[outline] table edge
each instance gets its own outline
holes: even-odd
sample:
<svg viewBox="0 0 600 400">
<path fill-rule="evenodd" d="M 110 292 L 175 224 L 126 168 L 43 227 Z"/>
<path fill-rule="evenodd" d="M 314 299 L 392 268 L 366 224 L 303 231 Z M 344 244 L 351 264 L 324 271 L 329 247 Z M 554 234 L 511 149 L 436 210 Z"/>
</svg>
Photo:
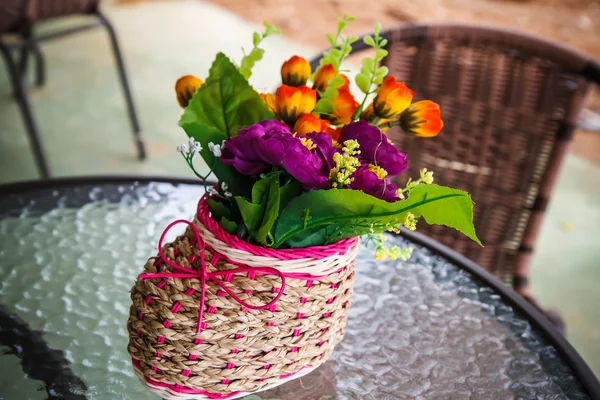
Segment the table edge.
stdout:
<svg viewBox="0 0 600 400">
<path fill-rule="evenodd" d="M 561 355 L 593 399 L 600 399 L 600 382 L 586 362 L 568 341 L 540 311 L 510 287 L 471 260 L 445 245 L 423 234 L 402 228 L 399 235 L 417 244 L 427 248 L 447 259 L 455 265 L 471 274 L 475 279 L 483 282 L 490 287 L 528 320 Z"/>
<path fill-rule="evenodd" d="M 402 229 L 400 235 L 446 258 L 459 268 L 468 272 L 476 279 L 486 284 L 501 296 L 530 322 L 558 352 L 565 360 L 588 393 L 594 399 L 600 399 L 600 383 L 594 373 L 580 355 L 567 340 L 551 323 L 542 313 L 511 288 L 471 260 L 445 245 L 430 238 L 423 234 Z M 0 195 L 8 195 L 30 190 L 36 190 L 63 186 L 72 186 L 82 184 L 122 184 L 136 182 L 159 182 L 163 183 L 199 185 L 201 181 L 195 178 L 167 176 L 119 175 L 96 175 L 92 176 L 85 176 L 67 177 L 15 182 L 0 185 Z M 211 185 L 216 182 L 210 181 Z"/>
</svg>

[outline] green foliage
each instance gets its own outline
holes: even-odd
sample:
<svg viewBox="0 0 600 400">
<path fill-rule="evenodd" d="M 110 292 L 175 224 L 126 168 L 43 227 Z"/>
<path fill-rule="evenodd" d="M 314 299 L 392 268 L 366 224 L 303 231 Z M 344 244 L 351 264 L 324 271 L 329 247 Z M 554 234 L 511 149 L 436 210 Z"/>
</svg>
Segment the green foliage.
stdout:
<svg viewBox="0 0 600 400">
<path fill-rule="evenodd" d="M 242 75 L 247 79 L 251 76 L 252 72 L 252 68 L 254 67 L 255 63 L 261 60 L 264 53 L 264 49 L 258 47 L 262 40 L 270 36 L 281 33 L 281 31 L 274 26 L 263 20 L 263 24 L 265 27 L 264 33 L 253 32 L 253 47 L 250 53 L 244 55 L 241 61 L 239 70 Z"/>
<path fill-rule="evenodd" d="M 281 214 L 276 225 L 274 235 L 276 248 L 285 245 L 292 247 L 300 247 L 333 243 L 341 239 L 366 234 L 372 231 L 390 229 L 402 224 L 409 212 L 418 217 L 423 217 L 429 224 L 442 224 L 458 230 L 478 243 L 480 243 L 475 233 L 472 222 L 472 201 L 466 192 L 433 184 L 431 185 L 419 185 L 412 190 L 408 199 L 392 203 L 371 196 L 359 191 L 346 189 L 311 191 L 304 193 L 291 201 Z"/>
<path fill-rule="evenodd" d="M 262 120 L 275 118 L 274 114 L 270 111 L 263 101 L 237 69 L 233 63 L 222 53 L 218 53 L 216 58 L 210 70 L 209 75 L 202 87 L 196 92 L 185 109 L 179 123 L 185 130 L 188 125 L 201 124 L 214 128 L 223 134 L 223 140 L 236 136 L 239 130 Z M 205 148 L 205 141 L 198 139 Z"/>
<path fill-rule="evenodd" d="M 323 56 L 320 61 L 319 67 L 329 64 L 333 65 L 336 71 L 339 71 L 342 62 L 350 53 L 352 49 L 352 43 L 356 42 L 358 38 L 352 35 L 342 36 L 342 31 L 344 30 L 348 23 L 355 20 L 355 18 L 347 15 L 343 15 L 345 16 L 338 19 L 337 31 L 335 36 L 332 34 L 327 34 L 327 37 L 332 48 L 322 54 Z"/>
<path fill-rule="evenodd" d="M 255 183 L 252 189 L 251 201 L 239 196 L 235 198 L 245 224 L 250 236 L 250 239 L 264 245 L 268 245 L 273 244 L 267 240 L 270 232 L 279 214 L 280 208 L 280 193 L 279 180 L 278 176 L 272 176 L 263 178 Z"/>
<path fill-rule="evenodd" d="M 367 35 L 363 39 L 364 43 L 375 49 L 375 57 L 364 57 L 362 60 L 362 67 L 359 73 L 355 76 L 355 81 L 360 90 L 365 94 L 363 101 L 352 117 L 352 120 L 356 119 L 362 110 L 369 95 L 375 92 L 372 85 L 380 85 L 389 71 L 387 67 L 383 66 L 377 67 L 382 60 L 388 55 L 388 51 L 383 48 L 388 41 L 380 36 L 380 23 L 374 24 L 374 36 Z"/>
<path fill-rule="evenodd" d="M 227 232 L 231 234 L 235 234 L 237 231 L 239 227 L 238 223 L 231 221 L 225 217 L 222 217 L 219 221 L 220 226 L 224 228 Z"/>
<path fill-rule="evenodd" d="M 334 112 L 335 111 L 335 107 L 331 99 L 327 98 L 321 98 L 317 103 L 313 112 L 316 114 L 330 114 Z"/>
<path fill-rule="evenodd" d="M 232 167 L 222 164 L 218 160 L 208 148 L 208 143 L 220 144 L 229 138 L 237 135 L 240 129 L 266 119 L 271 119 L 275 117 L 231 61 L 224 54 L 219 53 L 212 65 L 205 83 L 193 96 L 180 119 L 179 124 L 186 132 L 188 136 L 201 143 L 203 149 L 200 153 L 219 181 L 228 183 L 231 191 L 234 195 L 248 195 L 251 184 L 248 178 L 240 174 Z"/>
<path fill-rule="evenodd" d="M 230 220 L 232 219 L 232 212 L 231 208 L 226 205 L 222 202 L 216 200 L 212 198 L 208 198 L 208 203 L 209 209 L 212 215 L 212 218 L 218 221 L 222 218 L 226 218 Z"/>
</svg>

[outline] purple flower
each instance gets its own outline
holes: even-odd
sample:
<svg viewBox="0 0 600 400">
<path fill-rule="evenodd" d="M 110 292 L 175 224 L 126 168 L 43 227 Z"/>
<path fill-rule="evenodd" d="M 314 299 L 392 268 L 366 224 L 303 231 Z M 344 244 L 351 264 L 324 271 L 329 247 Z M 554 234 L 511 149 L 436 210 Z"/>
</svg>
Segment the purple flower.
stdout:
<svg viewBox="0 0 600 400">
<path fill-rule="evenodd" d="M 305 189 L 325 189 L 329 187 L 328 176 L 321 171 L 324 162 L 317 152 L 312 152 L 305 146 L 299 138 L 292 136 L 288 127 L 275 120 L 266 120 L 241 130 L 238 136 L 230 139 L 226 142 L 222 153 L 221 160 L 224 164 L 232 166 L 242 174 L 251 175 L 262 172 L 272 166 L 277 166 L 282 168 L 300 182 Z"/>
<path fill-rule="evenodd" d="M 265 171 L 270 165 L 262 158 L 258 152 L 260 145 L 261 139 L 266 133 L 265 124 L 270 131 L 276 129 L 270 124 L 266 124 L 268 121 L 262 121 L 261 123 L 255 124 L 245 129 L 240 130 L 239 135 L 226 141 L 220 159 L 223 164 L 230 165 L 244 175 L 253 175 Z M 281 127 L 282 131 L 285 128 Z"/>
<path fill-rule="evenodd" d="M 319 189 L 325 189 L 329 187 L 328 175 L 324 175 L 321 169 L 323 162 L 318 154 L 311 152 L 301 141 L 298 137 L 295 137 L 288 133 L 279 133 L 273 132 L 262 137 L 262 142 L 258 151 L 261 155 L 269 164 L 281 167 L 293 177 L 300 182 L 303 187 L 308 190 Z"/>
<path fill-rule="evenodd" d="M 313 132 L 304 136 L 311 140 L 317 147 L 311 151 L 319 157 L 322 163 L 321 170 L 323 174 L 328 177 L 330 173 L 330 171 L 334 166 L 333 156 L 336 152 L 340 152 L 340 149 L 333 147 L 333 145 L 331 137 L 325 133 L 321 132 Z"/>
<path fill-rule="evenodd" d="M 396 193 L 398 187 L 386 179 L 379 179 L 375 173 L 369 170 L 367 166 L 363 165 L 356 170 L 350 177 L 354 179 L 348 188 L 356 190 L 360 190 L 365 193 L 389 202 L 394 202 L 398 200 Z"/>
<path fill-rule="evenodd" d="M 285 124 L 277 120 L 273 119 L 274 120 L 265 120 L 261 121 L 254 125 L 259 125 L 263 127 L 266 133 L 282 132 L 291 133 L 289 127 Z M 240 133 L 245 130 L 246 129 L 241 129 Z"/>
<path fill-rule="evenodd" d="M 407 168 L 406 155 L 398 150 L 378 128 L 369 124 L 368 122 L 362 120 L 347 125 L 342 128 L 339 140 L 340 144 L 347 140 L 357 140 L 360 146 L 361 156 L 365 161 L 379 166 L 386 170 L 389 176 L 395 176 L 404 172 Z"/>
</svg>

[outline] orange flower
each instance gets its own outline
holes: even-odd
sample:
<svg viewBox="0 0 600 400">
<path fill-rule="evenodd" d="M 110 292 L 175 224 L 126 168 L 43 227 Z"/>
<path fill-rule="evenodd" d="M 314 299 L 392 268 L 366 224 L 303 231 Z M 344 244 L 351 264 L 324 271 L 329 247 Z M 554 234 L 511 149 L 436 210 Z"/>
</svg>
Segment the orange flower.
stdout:
<svg viewBox="0 0 600 400">
<path fill-rule="evenodd" d="M 400 125 L 405 132 L 420 137 L 434 137 L 440 132 L 443 127 L 443 122 L 441 118 L 440 109 L 439 105 L 429 100 L 425 100 L 414 103 L 400 115 Z"/>
<path fill-rule="evenodd" d="M 259 95 L 266 105 L 268 106 L 269 110 L 276 114 L 277 113 L 276 100 L 275 95 L 270 93 L 260 93 Z"/>
<path fill-rule="evenodd" d="M 351 118 L 354 113 L 358 107 L 359 103 L 355 101 L 354 97 L 351 93 L 347 84 L 341 88 L 338 89 L 338 96 L 332 99 L 335 109 L 331 118 L 331 121 L 334 125 L 347 124 L 351 122 Z"/>
<path fill-rule="evenodd" d="M 302 115 L 296 122 L 292 130 L 293 133 L 297 133 L 299 135 L 305 135 L 314 132 L 322 132 L 327 133 L 330 137 L 339 136 L 339 134 L 335 134 L 335 130 L 330 127 L 330 121 L 323 120 L 312 114 L 307 114 Z"/>
<path fill-rule="evenodd" d="M 316 72 L 314 78 L 313 89 L 323 93 L 326 90 L 328 82 L 334 77 L 336 72 L 334 67 L 330 63 L 320 67 Z"/>
<path fill-rule="evenodd" d="M 177 95 L 177 99 L 181 107 L 184 108 L 186 107 L 196 90 L 197 90 L 202 86 L 203 82 L 202 80 L 192 75 L 185 75 L 177 80 L 175 87 L 175 90 Z"/>
<path fill-rule="evenodd" d="M 307 86 L 294 87 L 286 85 L 282 85 L 277 89 L 275 97 L 278 117 L 285 122 L 288 126 L 293 127 L 296 121 L 302 114 L 306 114 L 312 112 L 316 104 L 316 92 Z"/>
<path fill-rule="evenodd" d="M 393 76 L 387 76 L 380 86 L 377 94 L 373 101 L 375 115 L 381 118 L 390 118 L 402 112 L 410 106 L 414 93 L 402 82 L 397 82 Z"/>
<path fill-rule="evenodd" d="M 292 56 L 288 61 L 284 62 L 281 68 L 281 72 L 282 80 L 283 84 L 296 87 L 298 86 L 305 85 L 311 73 L 311 68 L 309 62 L 305 59 L 301 57 L 297 56 Z"/>
</svg>

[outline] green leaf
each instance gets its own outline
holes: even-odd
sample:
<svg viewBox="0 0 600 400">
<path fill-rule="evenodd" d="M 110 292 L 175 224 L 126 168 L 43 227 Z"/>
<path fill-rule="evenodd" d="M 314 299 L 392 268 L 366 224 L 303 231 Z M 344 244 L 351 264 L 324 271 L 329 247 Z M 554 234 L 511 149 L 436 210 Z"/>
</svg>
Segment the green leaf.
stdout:
<svg viewBox="0 0 600 400">
<path fill-rule="evenodd" d="M 357 74 L 355 78 L 355 81 L 360 90 L 364 93 L 368 93 L 370 88 L 370 81 L 369 77 L 363 74 Z"/>
<path fill-rule="evenodd" d="M 330 33 L 329 33 L 326 35 L 329 42 L 332 47 L 336 45 L 335 39 L 333 35 Z"/>
<path fill-rule="evenodd" d="M 235 198 L 241 213 L 243 221 L 247 228 L 251 239 L 263 245 L 269 245 L 267 239 L 276 220 L 280 211 L 280 191 L 278 174 L 272 176 L 266 177 L 256 182 L 252 189 L 251 201 L 241 197 Z"/>
<path fill-rule="evenodd" d="M 250 56 L 254 61 L 258 61 L 261 60 L 264 54 L 264 49 L 258 48 L 256 48 L 251 51 Z"/>
<path fill-rule="evenodd" d="M 348 35 L 346 39 L 346 41 L 348 44 L 352 44 L 358 40 L 358 36 Z"/>
<path fill-rule="evenodd" d="M 280 188 L 280 196 L 279 209 L 278 216 L 288 204 L 293 199 L 301 194 L 303 190 L 299 182 L 294 180 L 292 183 L 285 185 Z"/>
<path fill-rule="evenodd" d="M 388 74 L 389 70 L 386 66 L 381 66 L 376 70 L 375 75 L 377 77 L 384 77 Z"/>
<path fill-rule="evenodd" d="M 257 32 L 254 32 L 253 35 L 253 45 L 256 47 L 259 43 L 261 39 L 261 35 Z"/>
<path fill-rule="evenodd" d="M 375 71 L 376 65 L 376 61 L 372 58 L 366 57 L 362 59 L 362 67 L 368 71 L 371 72 Z"/>
<path fill-rule="evenodd" d="M 316 113 L 322 113 L 329 114 L 334 112 L 335 111 L 335 107 L 333 103 L 330 99 L 326 98 L 321 98 L 316 104 L 314 111 Z"/>
<path fill-rule="evenodd" d="M 418 206 L 411 211 L 417 218 L 422 216 L 428 224 L 444 225 L 458 230 L 471 239 L 480 245 L 482 245 L 476 234 L 473 224 L 473 203 L 469 194 L 463 191 L 433 184 L 427 185 L 421 184 L 412 189 L 409 198 L 405 201 L 411 201 Z"/>
<path fill-rule="evenodd" d="M 368 35 L 363 38 L 364 43 L 368 45 L 369 46 L 374 47 L 376 46 L 374 40 L 372 36 Z"/>
<path fill-rule="evenodd" d="M 272 181 L 268 178 L 263 178 L 255 183 L 252 189 L 252 203 L 257 204 L 262 204 L 266 194 L 268 196 L 270 181 Z"/>
<path fill-rule="evenodd" d="M 258 229 L 262 221 L 262 217 L 264 213 L 264 209 L 263 204 L 255 204 L 251 202 L 240 196 L 236 196 L 235 199 L 240 210 L 242 217 L 243 222 L 252 236 Z"/>
<path fill-rule="evenodd" d="M 375 57 L 377 60 L 381 60 L 387 56 L 388 55 L 388 51 L 384 49 L 377 49 L 376 52 Z"/>
<path fill-rule="evenodd" d="M 275 34 L 279 34 L 282 32 L 274 25 L 270 24 L 266 21 L 263 21 L 263 25 L 264 25 L 266 29 L 264 35 L 262 36 L 266 37 Z"/>
<path fill-rule="evenodd" d="M 232 213 L 231 209 L 222 202 L 209 197 L 208 200 L 208 206 L 214 220 L 218 221 L 222 218 L 232 219 Z"/>
<path fill-rule="evenodd" d="M 219 221 L 219 225 L 224 228 L 227 232 L 231 234 L 235 234 L 237 232 L 239 225 L 235 222 L 231 221 L 225 217 L 222 217 Z"/>
<path fill-rule="evenodd" d="M 381 23 L 378 22 L 374 24 L 374 28 L 373 29 L 375 37 L 379 37 L 379 35 L 381 27 Z"/>
<path fill-rule="evenodd" d="M 280 188 L 278 179 L 269 179 L 268 191 L 262 201 L 265 205 L 264 213 L 261 224 L 256 233 L 255 238 L 259 243 L 267 245 L 273 243 L 267 243 L 267 238 L 279 214 L 280 202 Z"/>
<path fill-rule="evenodd" d="M 234 65 L 223 53 L 219 53 L 213 63 L 206 81 L 203 85 L 194 95 L 185 109 L 179 123 L 187 132 L 189 126 L 200 124 L 210 127 L 223 134 L 225 139 L 236 136 L 240 129 L 266 119 L 274 119 L 274 115 Z M 204 141 L 197 139 L 202 143 L 204 148 Z"/>
<path fill-rule="evenodd" d="M 381 48 L 385 47 L 388 43 L 388 40 L 386 39 L 382 39 L 379 45 L 380 45 Z"/>
<path fill-rule="evenodd" d="M 328 86 L 323 94 L 323 97 L 328 99 L 332 99 L 338 96 L 339 93 L 337 89 L 331 86 Z"/>
<path fill-rule="evenodd" d="M 294 247 L 328 244 L 344 238 L 367 234 L 371 229 L 380 230 L 401 224 L 409 211 L 418 217 L 423 216 L 426 222 L 445 225 L 457 229 L 478 243 L 472 222 L 472 201 L 466 192 L 442 186 L 422 184 L 412 190 L 408 199 L 392 203 L 379 199 L 356 190 L 344 189 L 321 190 L 306 192 L 292 200 L 281 214 L 276 225 L 274 236 L 276 248 L 284 244 Z M 304 222 L 305 208 L 310 210 L 310 221 Z"/>
<path fill-rule="evenodd" d="M 338 88 L 342 87 L 345 83 L 345 79 L 338 75 L 336 75 L 328 82 L 328 86 L 330 86 L 337 89 Z"/>
</svg>

